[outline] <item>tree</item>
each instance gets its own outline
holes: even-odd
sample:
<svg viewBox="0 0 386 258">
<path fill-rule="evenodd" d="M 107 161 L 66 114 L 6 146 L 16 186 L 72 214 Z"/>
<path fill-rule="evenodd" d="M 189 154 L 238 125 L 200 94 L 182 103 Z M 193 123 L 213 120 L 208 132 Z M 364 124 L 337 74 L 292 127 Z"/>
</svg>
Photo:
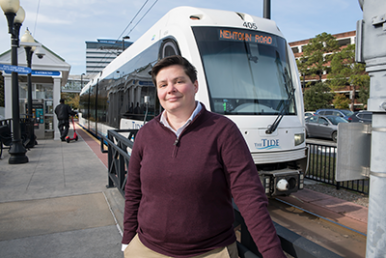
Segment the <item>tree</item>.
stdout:
<svg viewBox="0 0 386 258">
<path fill-rule="evenodd" d="M 360 97 L 362 103 L 366 105 L 368 97 L 369 76 L 365 73 L 365 64 L 357 63 L 355 61 L 355 46 L 356 45 L 352 44 L 341 50 L 341 52 L 335 54 L 331 62 L 331 71 L 328 77 L 330 79 L 329 83 L 332 90 L 339 90 L 347 86 L 351 86 L 352 90 L 351 109 L 353 112 L 354 108 L 355 94 L 358 86 L 359 87 Z M 333 101 L 338 103 L 342 98 Z"/>
<path fill-rule="evenodd" d="M 369 98 L 370 81 L 369 79 L 364 82 L 363 83 L 363 84 L 359 86 L 360 90 L 359 91 L 358 101 L 363 104 L 364 109 L 367 109 L 367 102 Z"/>
<path fill-rule="evenodd" d="M 335 96 L 333 102 L 335 108 L 338 109 L 348 109 L 349 107 L 350 101 L 345 95 L 341 94 L 335 94 Z"/>
<path fill-rule="evenodd" d="M 329 108 L 330 104 L 333 99 L 334 98 L 333 93 L 330 92 L 330 89 L 327 84 L 323 83 L 324 82 L 319 82 L 312 86 L 304 92 L 304 104 L 305 110 L 315 110 L 323 108 Z"/>
<path fill-rule="evenodd" d="M 303 80 L 302 89 L 304 86 L 304 88 L 306 87 L 305 82 L 305 78 L 308 74 L 308 67 L 306 63 L 307 58 L 303 57 L 303 56 L 296 60 L 297 65 L 298 69 L 298 70 L 301 75 L 300 79 Z"/>
<path fill-rule="evenodd" d="M 63 98 L 65 99 L 65 103 L 69 105 L 72 109 L 78 109 L 79 107 L 79 102 L 80 98 L 79 93 L 62 93 L 61 98 Z"/>
<path fill-rule="evenodd" d="M 309 43 L 303 47 L 303 53 L 300 59 L 308 69 L 308 74 L 315 75 L 319 76 L 319 81 L 322 81 L 322 76 L 326 66 L 331 60 L 333 56 L 333 53 L 337 52 L 340 48 L 338 43 L 335 37 L 325 32 L 315 36 L 315 38 L 310 39 Z"/>
</svg>

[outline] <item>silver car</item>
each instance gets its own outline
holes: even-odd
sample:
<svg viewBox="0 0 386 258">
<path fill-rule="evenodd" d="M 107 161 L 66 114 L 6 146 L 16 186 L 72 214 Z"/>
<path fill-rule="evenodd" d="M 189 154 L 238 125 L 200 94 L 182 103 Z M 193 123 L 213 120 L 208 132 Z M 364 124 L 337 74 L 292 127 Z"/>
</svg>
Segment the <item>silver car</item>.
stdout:
<svg viewBox="0 0 386 258">
<path fill-rule="evenodd" d="M 309 117 L 305 119 L 306 131 L 306 136 L 309 137 L 318 137 L 331 139 L 335 142 L 337 141 L 338 125 L 340 123 L 348 123 L 348 121 L 341 117 L 336 116 L 332 115 L 326 116 L 315 115 Z"/>
</svg>

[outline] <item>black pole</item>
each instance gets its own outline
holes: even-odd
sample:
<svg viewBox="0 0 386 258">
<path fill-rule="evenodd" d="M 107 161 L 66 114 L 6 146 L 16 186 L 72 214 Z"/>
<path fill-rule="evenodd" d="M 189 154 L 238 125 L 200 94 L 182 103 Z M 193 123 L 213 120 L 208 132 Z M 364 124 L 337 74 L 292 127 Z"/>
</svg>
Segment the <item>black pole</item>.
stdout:
<svg viewBox="0 0 386 258">
<path fill-rule="evenodd" d="M 28 119 L 30 134 L 29 133 L 30 138 L 29 142 L 27 146 L 30 148 L 34 147 L 35 145 L 36 138 L 34 132 L 33 118 L 33 114 L 32 112 L 33 108 L 32 89 L 32 69 L 31 71 L 27 76 L 28 95 L 27 97 L 28 105 L 27 103 L 28 115 Z M 27 65 L 30 69 L 32 66 L 32 62 L 33 52 L 31 47 L 30 46 L 26 46 L 25 48 L 26 54 Z"/>
<path fill-rule="evenodd" d="M 81 74 L 81 85 L 80 89 L 82 90 L 83 86 L 83 74 Z"/>
<path fill-rule="evenodd" d="M 130 39 L 130 37 L 128 36 L 124 36 L 122 39 L 122 53 L 125 49 L 125 41 L 126 39 Z"/>
<path fill-rule="evenodd" d="M 263 18 L 270 19 L 271 19 L 271 1 L 269 0 L 264 0 L 264 9 Z"/>
<path fill-rule="evenodd" d="M 19 106 L 19 92 L 18 77 L 18 73 L 12 71 L 12 113 L 13 123 L 12 144 L 9 151 L 10 156 L 9 160 L 9 164 L 19 164 L 26 163 L 29 161 L 27 156 L 25 154 L 26 150 L 21 141 L 20 115 Z M 13 66 L 18 66 L 17 57 L 17 49 L 19 45 L 19 32 L 21 24 L 15 23 L 14 22 L 11 40 L 11 61 Z"/>
</svg>

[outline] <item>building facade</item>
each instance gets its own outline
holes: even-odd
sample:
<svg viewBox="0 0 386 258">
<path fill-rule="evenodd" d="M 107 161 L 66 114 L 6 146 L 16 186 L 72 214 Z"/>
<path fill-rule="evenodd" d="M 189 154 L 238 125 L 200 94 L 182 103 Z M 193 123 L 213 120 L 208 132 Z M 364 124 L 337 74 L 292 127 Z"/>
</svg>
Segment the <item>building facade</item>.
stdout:
<svg viewBox="0 0 386 258">
<path fill-rule="evenodd" d="M 123 40 L 101 39 L 97 39 L 97 41 L 86 41 L 86 74 L 91 77 L 99 73 L 113 60 L 128 47 L 133 43 Z"/>
<path fill-rule="evenodd" d="M 33 54 L 31 72 L 32 85 L 33 113 L 35 120 L 35 134 L 38 139 L 50 138 L 59 139 L 60 135 L 58 128 L 58 122 L 54 113 L 54 109 L 59 103 L 61 93 L 61 89 L 67 82 L 71 66 L 61 57 L 43 45 L 41 46 L 46 54 L 37 56 Z M 4 118 L 8 119 L 12 118 L 12 108 L 14 103 L 12 103 L 12 77 L 10 71 L 1 71 L 4 81 Z M 19 95 L 19 109 L 21 117 L 27 113 L 27 103 L 28 85 L 27 74 L 18 73 Z M 17 52 L 18 66 L 22 66 L 27 67 L 26 55 L 24 47 L 19 47 Z M 0 64 L 11 65 L 11 49 L 0 55 Z"/>
</svg>

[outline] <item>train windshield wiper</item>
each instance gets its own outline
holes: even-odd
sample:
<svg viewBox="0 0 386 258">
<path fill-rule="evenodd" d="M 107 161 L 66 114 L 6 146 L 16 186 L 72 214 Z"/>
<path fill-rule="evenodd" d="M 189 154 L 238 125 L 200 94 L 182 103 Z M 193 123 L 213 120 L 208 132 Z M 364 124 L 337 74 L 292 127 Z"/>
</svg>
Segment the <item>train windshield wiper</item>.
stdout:
<svg viewBox="0 0 386 258">
<path fill-rule="evenodd" d="M 266 134 L 272 134 L 277 128 L 281 120 L 284 115 L 284 109 L 283 109 L 276 118 L 273 124 L 266 130 Z"/>
<path fill-rule="evenodd" d="M 292 102 L 294 98 L 294 93 L 295 89 L 293 87 L 291 92 L 290 92 L 288 100 L 285 106 L 278 115 L 275 120 L 273 124 L 267 129 L 265 133 L 268 134 L 272 134 L 277 128 L 280 122 L 285 114 L 285 112 L 288 112 L 289 110 L 289 106 Z"/>
</svg>

